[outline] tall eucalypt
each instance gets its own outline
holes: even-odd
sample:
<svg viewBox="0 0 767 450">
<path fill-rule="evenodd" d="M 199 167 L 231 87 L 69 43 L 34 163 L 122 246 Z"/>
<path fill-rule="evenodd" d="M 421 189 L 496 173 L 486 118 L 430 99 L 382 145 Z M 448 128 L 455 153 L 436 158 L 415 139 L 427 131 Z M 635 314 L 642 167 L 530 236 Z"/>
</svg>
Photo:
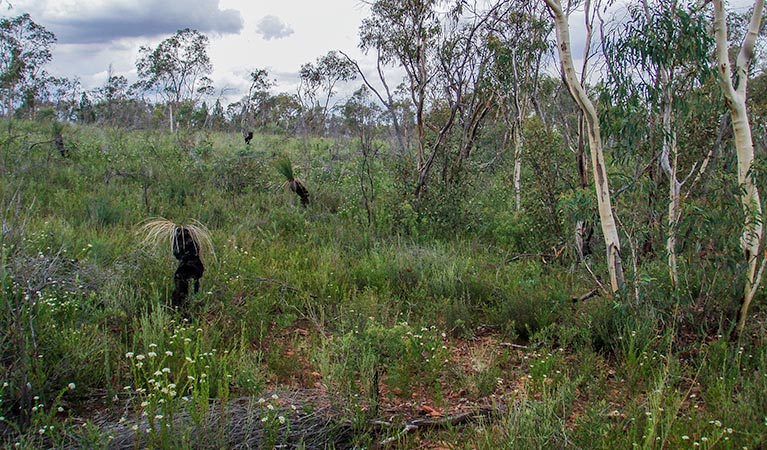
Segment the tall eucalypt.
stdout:
<svg viewBox="0 0 767 450">
<path fill-rule="evenodd" d="M 754 144 L 746 104 L 749 68 L 753 59 L 756 39 L 759 33 L 765 0 L 755 0 L 749 27 L 733 67 L 730 62 L 727 34 L 726 13 L 723 0 L 714 0 L 714 34 L 716 46 L 716 62 L 719 75 L 718 80 L 732 119 L 732 125 L 738 163 L 738 180 L 741 187 L 740 198 L 745 218 L 740 243 L 747 264 L 744 296 L 739 315 L 737 328 L 739 333 L 743 333 L 749 306 L 759 285 L 764 266 L 757 272 L 756 268 L 763 231 L 763 213 L 758 189 L 751 175 L 751 171 L 754 161 Z"/>
<path fill-rule="evenodd" d="M 560 57 L 560 61 L 566 84 L 572 96 L 584 114 L 588 133 L 588 139 L 591 156 L 593 173 L 600 219 L 607 255 L 607 264 L 610 277 L 612 292 L 616 293 L 624 287 L 624 279 L 618 231 L 612 210 L 607 169 L 602 147 L 602 141 L 597 110 L 589 98 L 585 89 L 579 80 L 575 71 L 571 50 L 568 18 L 559 0 L 545 0 L 546 4 L 554 19 L 557 42 Z"/>
</svg>

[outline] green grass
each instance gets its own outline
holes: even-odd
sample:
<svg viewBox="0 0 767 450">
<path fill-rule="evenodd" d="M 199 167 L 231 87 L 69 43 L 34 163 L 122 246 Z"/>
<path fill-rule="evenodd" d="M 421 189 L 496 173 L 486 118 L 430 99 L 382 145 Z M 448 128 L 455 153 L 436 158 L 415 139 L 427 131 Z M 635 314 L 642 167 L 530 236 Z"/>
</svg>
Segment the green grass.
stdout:
<svg viewBox="0 0 767 450">
<path fill-rule="evenodd" d="M 133 425 L 149 427 L 145 443 L 156 448 L 225 447 L 223 429 L 205 426 L 214 405 L 224 411 L 281 389 L 317 393 L 317 399 L 294 406 L 288 420 L 272 411 L 264 422 L 262 443 L 290 442 L 310 410 L 335 410 L 333 430 L 337 445 L 373 446 L 390 437 L 403 449 L 441 443 L 463 448 L 757 448 L 767 442 L 767 334 L 758 304 L 748 336 L 741 343 L 727 339 L 738 268 L 724 260 L 688 260 L 684 289 L 672 294 L 660 280 L 665 270 L 660 256 L 640 262 L 640 299 L 596 297 L 579 303 L 571 301 L 594 288 L 592 276 L 565 253 L 553 256 L 563 240 L 537 227 L 534 215 L 512 211 L 508 188 L 509 172 L 470 173 L 460 191 L 434 187 L 432 205 L 417 205 L 402 182 L 403 162 L 386 156 L 373 161 L 374 223 L 361 203 L 355 143 L 343 140 L 258 136 L 244 149 L 237 135 L 209 134 L 200 146 L 190 146 L 165 133 L 68 126 L 63 130 L 72 146 L 69 159 L 31 144 L 46 139 L 51 129 L 32 122 L 14 122 L 14 137 L 0 136 L 0 212 L 3 218 L 0 314 L 0 430 L 3 448 L 106 447 L 108 432 L 125 433 Z M 160 216 L 172 223 L 199 223 L 211 241 L 200 292 L 191 295 L 185 312 L 169 308 L 175 267 L 166 230 L 158 231 L 159 246 L 147 241 L 146 221 Z M 419 416 L 423 404 L 453 414 L 459 406 L 496 408 L 493 419 L 402 434 L 402 422 Z M 282 186 L 295 167 L 313 197 L 306 209 Z M 589 264 L 596 274 L 607 274 L 598 255 Z M 337 399 L 338 405 L 320 405 L 320 391 Z M 395 417 L 390 428 L 371 421 Z"/>
</svg>

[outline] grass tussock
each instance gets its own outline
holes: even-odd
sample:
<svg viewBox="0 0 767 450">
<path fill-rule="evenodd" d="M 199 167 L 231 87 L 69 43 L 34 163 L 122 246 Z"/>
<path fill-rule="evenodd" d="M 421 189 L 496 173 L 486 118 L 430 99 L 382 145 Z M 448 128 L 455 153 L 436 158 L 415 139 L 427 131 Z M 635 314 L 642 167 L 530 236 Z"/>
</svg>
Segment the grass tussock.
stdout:
<svg viewBox="0 0 767 450">
<path fill-rule="evenodd" d="M 139 225 L 138 233 L 143 236 L 140 247 L 157 247 L 163 245 L 169 245 L 171 250 L 178 245 L 177 238 L 177 231 L 182 228 L 188 230 L 195 243 L 199 244 L 198 252 L 202 255 L 208 255 L 215 258 L 215 252 L 211 237 L 210 231 L 201 223 L 195 219 L 189 223 L 181 225 L 164 218 L 160 217 L 146 220 Z"/>
<path fill-rule="evenodd" d="M 740 206 L 721 203 L 694 206 L 701 216 L 682 225 L 693 244 L 680 246 L 680 286 L 670 286 L 663 249 L 641 254 L 627 266 L 628 291 L 612 298 L 606 291 L 580 301 L 607 272 L 597 237 L 591 255 L 579 263 L 569 241 L 576 220 L 591 220 L 590 193 L 570 189 L 578 184 L 525 169 L 521 210 L 509 206 L 513 165 L 468 166 L 459 184 L 447 185 L 435 179 L 418 202 L 410 196 L 407 161 L 381 152 L 364 156 L 353 139 L 257 136 L 247 149 L 232 133 L 207 133 L 185 140 L 160 132 L 66 126 L 66 158 L 34 143 L 50 140 L 48 125 L 14 121 L 12 139 L 0 139 L 0 211 L 3 215 L 0 254 L 0 438 L 7 448 L 342 448 L 672 448 L 759 448 L 767 444 L 765 392 L 767 388 L 767 320 L 758 300 L 743 339 L 730 338 L 742 289 L 737 236 L 727 237 Z M 167 260 L 180 226 L 189 231 L 202 256 L 217 259 L 182 311 L 171 308 L 174 268 Z M 639 184 L 628 186 L 621 200 L 635 206 L 621 219 L 631 226 L 632 242 L 664 243 L 644 221 L 646 200 Z M 312 188 L 312 202 L 295 209 L 293 194 L 274 195 L 286 183 L 297 195 Z M 476 411 L 490 411 L 476 420 L 461 420 Z M 195 217 L 178 223 L 166 217 Z"/>
</svg>

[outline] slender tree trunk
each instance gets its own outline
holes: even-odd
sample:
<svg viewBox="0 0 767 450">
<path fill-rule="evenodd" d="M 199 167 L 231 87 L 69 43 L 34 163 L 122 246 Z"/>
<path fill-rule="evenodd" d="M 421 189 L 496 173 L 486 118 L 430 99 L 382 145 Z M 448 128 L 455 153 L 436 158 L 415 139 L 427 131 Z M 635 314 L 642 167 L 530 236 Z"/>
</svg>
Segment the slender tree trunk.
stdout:
<svg viewBox="0 0 767 450">
<path fill-rule="evenodd" d="M 754 286 L 757 262 L 762 236 L 762 209 L 757 186 L 753 182 L 749 173 L 754 161 L 754 148 L 746 104 L 746 89 L 748 78 L 748 69 L 753 57 L 756 38 L 758 36 L 765 0 L 756 0 L 748 31 L 738 55 L 734 71 L 730 64 L 727 36 L 726 14 L 723 0 L 713 0 L 714 8 L 714 29 L 719 80 L 731 117 L 738 162 L 738 178 L 741 188 L 741 202 L 745 216 L 740 242 L 747 266 L 744 295 L 738 319 L 738 332 L 742 333 L 745 326 L 748 310 L 756 290 Z"/>
<path fill-rule="evenodd" d="M 516 50 L 512 48 L 512 53 L 513 63 L 511 68 L 514 81 L 513 90 L 513 99 L 515 111 L 515 116 L 512 130 L 512 134 L 514 147 L 514 186 L 516 206 L 518 212 L 521 208 L 521 181 L 522 159 L 522 134 L 521 130 L 523 119 L 522 102 L 520 101 L 521 91 L 521 83 L 517 68 L 517 57 Z"/>
<path fill-rule="evenodd" d="M 406 152 L 405 138 L 404 133 L 400 125 L 395 106 L 395 102 L 385 78 L 382 66 L 381 59 L 380 48 L 377 47 L 377 59 L 376 61 L 377 73 L 386 94 L 386 100 L 366 77 L 364 72 L 360 67 L 358 63 L 343 52 L 339 51 L 346 59 L 356 67 L 357 71 L 364 83 L 376 96 L 379 100 L 386 108 L 392 121 L 392 125 L 399 148 L 399 152 L 400 156 L 404 156 Z"/>
<path fill-rule="evenodd" d="M 419 170 L 419 174 L 415 190 L 415 195 L 416 199 L 420 199 L 423 191 L 426 185 L 427 178 L 437 155 L 445 141 L 448 132 L 451 128 L 456 116 L 457 110 L 460 103 L 460 97 L 452 107 L 451 106 L 450 114 L 444 126 L 438 132 L 435 142 L 432 144 L 429 157 L 425 162 L 421 170 Z"/>
<path fill-rule="evenodd" d="M 581 189 L 585 189 L 589 186 L 588 167 L 588 160 L 585 150 L 585 138 L 587 135 L 585 112 L 582 108 L 578 117 L 578 136 L 576 160 Z M 586 33 L 584 45 L 583 60 L 580 75 L 580 81 L 581 85 L 585 83 L 590 52 L 590 47 L 593 35 L 593 30 L 591 10 L 591 0 L 584 1 L 584 18 Z M 580 261 L 584 261 L 588 253 L 586 248 L 590 246 L 589 237 L 589 227 L 585 220 L 577 220 L 575 228 L 575 242 L 577 247 L 577 251 Z"/>
<path fill-rule="evenodd" d="M 601 135 L 597 113 L 584 88 L 578 79 L 574 67 L 571 51 L 568 19 L 563 10 L 559 0 L 544 0 L 554 17 L 558 46 L 562 67 L 569 90 L 583 112 L 586 120 L 596 192 L 602 230 L 605 241 L 608 267 L 612 289 L 615 293 L 624 286 L 624 279 L 620 249 L 620 242 L 616 224 L 612 211 L 608 180 L 602 147 Z"/>
<path fill-rule="evenodd" d="M 423 41 L 419 43 L 418 52 L 419 57 L 418 64 L 418 75 L 417 98 L 415 99 L 416 109 L 416 122 L 418 135 L 417 158 L 416 165 L 419 181 L 425 179 L 426 165 L 425 150 L 424 146 L 425 130 L 424 116 L 426 72 L 425 49 L 425 44 Z M 416 190 L 416 197 L 420 198 L 420 186 Z"/>
<path fill-rule="evenodd" d="M 173 108 L 173 104 L 169 102 L 168 109 L 169 107 L 169 128 L 171 135 L 174 131 L 174 119 Z"/>
<path fill-rule="evenodd" d="M 662 113 L 662 121 L 663 141 L 660 159 L 661 167 L 669 182 L 669 190 L 666 249 L 670 281 L 675 290 L 678 286 L 678 270 L 676 246 L 678 224 L 681 218 L 680 201 L 681 184 L 678 180 L 678 149 L 676 136 L 673 126 L 673 89 L 671 85 L 672 72 L 661 65 L 656 75 L 663 90 L 663 98 L 661 107 Z M 650 23 L 651 17 L 647 1 L 643 0 L 642 4 L 644 9 L 646 20 Z M 673 10 L 677 7 L 675 0 L 670 6 Z"/>
<path fill-rule="evenodd" d="M 547 128 L 547 121 L 542 109 L 538 100 L 539 86 L 539 77 L 540 73 L 541 59 L 543 56 L 543 52 L 539 52 L 537 57 L 536 70 L 534 73 L 533 88 L 530 98 L 531 103 L 537 115 L 540 119 L 544 127 Z"/>
<path fill-rule="evenodd" d="M 578 116 L 578 138 L 576 152 L 576 162 L 579 178 L 579 188 L 586 189 L 589 183 L 587 168 L 588 164 L 587 158 L 585 152 L 585 148 L 584 137 L 587 135 L 583 111 Z M 576 249 L 579 261 L 583 261 L 587 255 L 587 246 L 589 246 L 588 240 L 586 239 L 588 234 L 586 221 L 582 220 L 576 220 L 575 231 L 574 230 Z"/>
<path fill-rule="evenodd" d="M 513 178 L 516 210 L 519 211 L 521 208 L 521 175 L 522 163 L 521 158 L 522 150 L 521 133 L 519 129 L 519 122 L 515 120 L 512 130 L 512 137 L 514 149 L 514 171 Z"/>
<path fill-rule="evenodd" d="M 678 269 L 676 247 L 677 238 L 676 233 L 680 216 L 680 200 L 681 184 L 678 180 L 678 161 L 676 136 L 672 126 L 672 92 L 666 76 L 661 76 L 666 87 L 662 118 L 663 130 L 663 144 L 661 158 L 661 166 L 669 181 L 669 190 L 667 243 L 666 247 L 670 280 L 675 289 L 678 285 Z"/>
</svg>

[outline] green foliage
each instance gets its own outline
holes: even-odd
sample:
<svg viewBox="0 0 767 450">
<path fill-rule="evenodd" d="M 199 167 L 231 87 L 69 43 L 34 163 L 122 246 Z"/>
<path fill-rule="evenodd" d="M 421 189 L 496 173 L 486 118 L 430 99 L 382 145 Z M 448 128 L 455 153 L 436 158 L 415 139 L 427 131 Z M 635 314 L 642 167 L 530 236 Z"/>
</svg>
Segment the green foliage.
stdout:
<svg viewBox="0 0 767 450">
<path fill-rule="evenodd" d="M 295 178 L 293 171 L 292 163 L 288 157 L 284 157 L 279 159 L 275 162 L 275 166 L 278 172 L 283 175 L 287 182 L 294 180 Z"/>
<path fill-rule="evenodd" d="M 505 210 L 492 215 L 486 230 L 489 238 L 499 246 L 513 253 L 525 253 L 539 249 L 539 243 L 534 239 L 535 233 L 531 218 L 524 213 L 511 210 Z"/>
<path fill-rule="evenodd" d="M 711 426 L 705 427 L 700 432 L 702 436 L 707 431 L 709 437 L 732 440 L 736 446 L 739 441 L 745 446 L 759 446 L 767 437 L 766 425 L 764 421 L 765 398 L 757 393 L 767 385 L 767 381 L 761 369 L 767 356 L 763 345 L 751 346 L 744 346 L 728 342 L 724 339 L 719 339 L 703 347 L 701 354 L 701 382 L 704 392 L 702 401 L 711 405 L 710 409 L 701 412 L 700 421 Z"/>
<path fill-rule="evenodd" d="M 102 228 L 117 225 L 122 219 L 123 209 L 117 205 L 114 199 L 110 196 L 100 196 L 87 202 L 85 214 L 89 219 L 90 223 L 94 226 Z"/>
<path fill-rule="evenodd" d="M 228 158 L 221 158 L 216 160 L 214 165 L 211 169 L 210 178 L 214 186 L 223 191 L 233 196 L 239 196 L 252 191 L 265 190 L 267 185 L 267 170 L 264 160 L 264 155 L 247 152 Z"/>
<path fill-rule="evenodd" d="M 674 82 L 673 77 L 679 72 L 685 71 L 703 82 L 712 73 L 706 59 L 714 45 L 712 34 L 707 30 L 709 25 L 703 9 L 695 8 L 670 7 L 649 2 L 649 8 L 646 9 L 639 5 L 633 5 L 629 8 L 630 18 L 622 26 L 620 32 L 611 34 L 606 43 L 607 53 L 613 64 L 626 64 L 634 70 L 617 71 L 612 74 L 615 87 L 616 98 L 626 98 L 636 95 L 657 106 L 667 86 L 661 83 L 654 83 L 663 71 L 669 71 L 673 74 L 667 82 Z"/>
<path fill-rule="evenodd" d="M 27 113 L 29 118 L 33 116 L 35 99 L 35 89 L 40 87 L 40 83 L 35 81 L 44 70 L 44 66 L 53 58 L 51 47 L 57 41 L 54 34 L 33 21 L 29 13 L 24 13 L 15 17 L 4 17 L 0 19 L 0 41 L 4 42 L 0 50 L 0 86 L 2 86 L 2 111 L 4 118 L 12 116 L 19 100 L 23 98 L 23 102 L 17 112 L 20 114 Z"/>
<path fill-rule="evenodd" d="M 344 394 L 360 391 L 366 394 L 368 400 L 374 401 L 379 394 L 379 383 L 385 383 L 390 391 L 406 398 L 418 388 L 424 388 L 438 396 L 441 392 L 440 376 L 445 368 L 448 355 L 445 345 L 445 333 L 441 332 L 434 326 L 415 327 L 406 322 L 399 322 L 392 325 L 387 325 L 376 321 L 371 317 L 366 323 L 328 341 L 324 350 L 328 380 L 336 390 Z"/>
<path fill-rule="evenodd" d="M 558 244 L 562 237 L 562 220 L 558 207 L 560 197 L 575 189 L 577 184 L 575 159 L 571 153 L 567 151 L 561 134 L 544 126 L 537 120 L 529 120 L 523 130 L 523 166 L 529 170 L 524 173 L 522 182 L 526 193 L 522 206 L 533 228 L 533 232 L 543 244 L 543 248 Z"/>
<path fill-rule="evenodd" d="M 359 187 L 359 149 L 343 138 L 298 140 L 259 134 L 245 151 L 239 136 L 211 133 L 197 144 L 155 132 L 67 126 L 77 148 L 67 160 L 49 160 L 49 150 L 32 144 L 49 139 L 50 129 L 37 123 L 13 122 L 14 140 L 1 140 L 3 246 L 0 330 L 0 387 L 0 415 L 19 448 L 106 447 L 103 429 L 92 423 L 74 426 L 98 397 L 98 412 L 121 414 L 128 404 L 128 423 L 149 431 L 154 447 L 190 446 L 205 419 L 238 396 L 257 397 L 279 385 L 299 390 L 323 386 L 335 395 L 354 441 L 369 447 L 381 441 L 370 425 L 383 408 L 417 395 L 422 404 L 453 406 L 457 397 L 487 403 L 492 396 L 507 409 L 480 425 L 433 432 L 459 447 L 468 439 L 479 448 L 604 448 L 663 445 L 669 448 L 692 446 L 756 447 L 764 437 L 764 331 L 757 320 L 740 345 L 717 335 L 727 335 L 742 291 L 737 229 L 743 215 L 734 199 L 739 190 L 726 153 L 688 193 L 679 230 L 680 287 L 674 289 L 667 283 L 663 232 L 658 222 L 666 206 L 654 196 L 665 189 L 637 156 L 611 158 L 610 173 L 623 188 L 614 205 L 622 223 L 624 264 L 635 277 L 621 297 L 597 296 L 579 301 L 605 274 L 603 252 L 597 249 L 578 263 L 570 246 L 576 221 L 596 222 L 593 191 L 578 187 L 563 133 L 532 122 L 525 130 L 522 210 L 515 211 L 510 189 L 513 173 L 504 156 L 485 168 L 470 164 L 461 182 L 432 185 L 419 202 L 412 198 L 402 158 L 373 158 L 376 224 L 368 225 Z M 159 246 L 145 245 L 139 224 L 157 216 L 204 222 L 217 258 L 204 256 L 206 272 L 185 311 L 168 308 L 176 263 L 167 248 L 167 234 Z M 316 189 L 310 209 L 284 201 L 274 155 L 284 155 Z M 705 122 L 717 115 L 703 107 L 709 97 L 701 95 L 689 114 L 701 117 L 679 134 L 690 145 L 703 148 L 717 136 Z M 266 412 L 265 440 L 278 443 L 298 425 L 285 416 Z M 418 448 L 418 440 L 405 436 L 397 441 L 405 448 Z M 764 315 L 757 300 L 754 315 Z"/>
<path fill-rule="evenodd" d="M 504 284 L 505 288 L 490 306 L 490 317 L 493 324 L 510 336 L 526 339 L 555 321 L 558 316 L 566 311 L 567 305 L 570 300 L 561 277 L 545 273 L 543 269 L 539 263 L 530 261 L 515 264 L 509 280 Z"/>
</svg>

